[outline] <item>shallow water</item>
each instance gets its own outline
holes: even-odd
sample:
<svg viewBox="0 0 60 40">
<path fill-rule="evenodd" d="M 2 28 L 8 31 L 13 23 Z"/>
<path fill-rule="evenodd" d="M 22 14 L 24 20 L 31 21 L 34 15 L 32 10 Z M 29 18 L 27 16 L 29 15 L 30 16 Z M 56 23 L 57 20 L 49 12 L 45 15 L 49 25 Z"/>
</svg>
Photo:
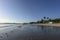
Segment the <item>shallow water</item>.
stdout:
<svg viewBox="0 0 60 40">
<path fill-rule="evenodd" d="M 4 24 L 3 28 L 1 25 L 0 28 L 1 26 L 0 31 L 0 40 L 60 40 L 60 27 L 51 27 L 45 26 L 33 25 L 19 25 L 13 24 L 15 25 L 11 24 L 7 25 Z M 4 26 L 5 26 L 5 27 L 4 28 Z"/>
</svg>

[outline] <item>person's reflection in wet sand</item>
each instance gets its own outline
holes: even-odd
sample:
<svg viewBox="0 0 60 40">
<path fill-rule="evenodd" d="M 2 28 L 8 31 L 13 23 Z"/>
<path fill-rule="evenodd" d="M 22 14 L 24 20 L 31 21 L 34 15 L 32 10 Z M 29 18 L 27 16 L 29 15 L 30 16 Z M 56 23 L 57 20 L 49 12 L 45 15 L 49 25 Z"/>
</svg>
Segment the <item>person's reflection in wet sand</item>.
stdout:
<svg viewBox="0 0 60 40">
<path fill-rule="evenodd" d="M 40 28 L 39 27 L 43 30 L 44 30 L 44 26 L 37 25 L 39 26 L 36 27 Z"/>
<path fill-rule="evenodd" d="M 41 29 L 44 30 L 44 26 L 41 26 Z"/>
<path fill-rule="evenodd" d="M 43 26 L 41 26 L 42 31 L 45 33 L 46 32 L 46 28 Z"/>
<path fill-rule="evenodd" d="M 42 30 L 45 34 L 46 30 L 46 27 L 44 26 L 37 25 L 39 26 L 36 26 L 39 28 L 40 26 Z"/>
</svg>

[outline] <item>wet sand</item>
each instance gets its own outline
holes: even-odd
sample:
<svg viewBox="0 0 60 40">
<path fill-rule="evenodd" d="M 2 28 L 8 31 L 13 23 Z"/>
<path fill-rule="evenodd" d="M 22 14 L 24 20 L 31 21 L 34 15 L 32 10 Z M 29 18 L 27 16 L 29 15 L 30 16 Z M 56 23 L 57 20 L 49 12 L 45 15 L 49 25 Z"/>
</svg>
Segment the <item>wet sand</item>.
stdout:
<svg viewBox="0 0 60 40">
<path fill-rule="evenodd" d="M 26 25 L 22 26 L 24 25 L 21 26 L 17 25 L 19 26 L 13 25 L 15 26 L 5 27 L 7 28 L 3 27 L 5 28 L 0 28 L 0 40 L 60 40 L 60 27 L 52 27 L 54 26 L 50 27 L 46 26 L 34 25 Z"/>
<path fill-rule="evenodd" d="M 40 36 L 29 36 L 25 37 L 27 36 L 20 38 L 17 39 L 19 40 L 60 40 L 60 35 L 42 35 Z"/>
</svg>

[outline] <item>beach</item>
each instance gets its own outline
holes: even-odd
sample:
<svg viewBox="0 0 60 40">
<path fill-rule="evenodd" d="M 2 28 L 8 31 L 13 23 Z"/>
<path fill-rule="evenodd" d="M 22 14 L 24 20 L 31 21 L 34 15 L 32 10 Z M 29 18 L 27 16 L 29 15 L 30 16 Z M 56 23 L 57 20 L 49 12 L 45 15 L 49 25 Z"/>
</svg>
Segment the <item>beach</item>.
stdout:
<svg viewBox="0 0 60 40">
<path fill-rule="evenodd" d="M 60 27 L 56 27 L 50 26 L 52 27 L 44 26 L 40 26 L 40 24 L 38 25 L 39 24 L 33 25 L 26 25 L 14 24 L 3 24 L 2 27 L 0 26 L 1 27 L 0 30 L 0 40 L 60 40 Z M 8 27 L 3 27 L 6 26 Z M 42 25 L 42 24 L 41 23 L 41 25 Z M 44 23 L 44 25 L 45 25 L 45 24 Z"/>
<path fill-rule="evenodd" d="M 51 24 L 47 23 L 43 24 L 41 23 L 39 24 L 32 24 L 35 25 L 46 26 L 51 26 L 60 27 L 60 23 L 53 23 Z"/>
</svg>

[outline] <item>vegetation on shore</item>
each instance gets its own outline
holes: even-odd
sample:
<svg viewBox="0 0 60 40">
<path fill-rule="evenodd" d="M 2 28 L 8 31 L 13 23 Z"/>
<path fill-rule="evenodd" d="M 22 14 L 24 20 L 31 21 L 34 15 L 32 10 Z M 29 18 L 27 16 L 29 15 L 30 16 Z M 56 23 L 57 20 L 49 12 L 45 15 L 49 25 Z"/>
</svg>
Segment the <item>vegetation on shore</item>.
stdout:
<svg viewBox="0 0 60 40">
<path fill-rule="evenodd" d="M 58 18 L 52 19 L 48 17 L 43 17 L 42 19 L 36 22 L 31 22 L 28 24 L 34 24 L 45 23 L 53 22 L 54 23 L 60 23 L 60 18 Z"/>
</svg>

